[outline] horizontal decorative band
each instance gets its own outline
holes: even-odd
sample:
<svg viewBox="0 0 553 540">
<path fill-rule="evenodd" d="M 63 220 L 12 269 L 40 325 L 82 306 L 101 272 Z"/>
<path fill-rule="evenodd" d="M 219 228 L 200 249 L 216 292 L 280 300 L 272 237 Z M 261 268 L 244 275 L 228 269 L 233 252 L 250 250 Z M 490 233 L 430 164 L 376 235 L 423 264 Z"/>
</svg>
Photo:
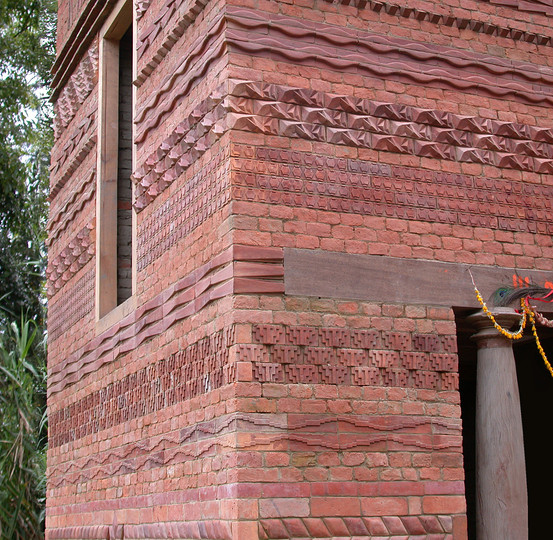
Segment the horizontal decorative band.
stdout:
<svg viewBox="0 0 553 540">
<path fill-rule="evenodd" d="M 300 208 L 438 223 L 543 234 L 553 234 L 550 214 L 553 207 L 553 187 L 543 184 L 444 172 L 411 167 L 393 166 L 381 162 L 346 158 L 337 158 L 305 152 L 238 144 L 232 144 L 232 199 Z M 529 209 L 521 213 L 521 208 Z"/>
<path fill-rule="evenodd" d="M 81 457 L 53 467 L 49 471 L 49 488 L 136 472 L 152 467 L 166 466 L 196 460 L 218 448 L 248 451 L 274 449 L 276 444 L 291 451 L 384 451 L 388 450 L 422 452 L 432 450 L 461 451 L 461 428 L 460 421 L 434 417 L 392 415 L 320 414 L 290 413 L 286 414 L 238 413 L 229 414 L 144 440 L 133 441 L 123 446 L 108 450 L 97 455 Z M 227 437 L 241 432 L 240 439 Z M 213 486 L 209 491 L 215 490 L 216 497 L 217 486 Z M 182 493 L 183 498 L 191 495 Z"/>
<path fill-rule="evenodd" d="M 216 389 L 235 381 L 235 363 L 229 364 L 229 349 L 234 343 L 234 326 L 215 333 L 170 356 L 125 377 L 121 380 L 111 384 L 60 410 L 49 413 L 49 447 L 54 448 L 81 438 L 152 413 Z"/>
<path fill-rule="evenodd" d="M 241 266 L 243 275 L 252 276 L 246 288 L 240 287 L 240 292 L 282 293 L 284 289 L 283 249 L 277 248 L 263 248 L 244 246 L 233 246 L 215 257 L 210 261 L 147 302 L 54 367 L 49 371 L 48 384 L 48 395 L 56 393 L 117 358 L 136 349 L 146 340 L 161 334 L 178 322 L 193 315 L 209 303 L 235 292 L 234 263 L 239 262 L 259 262 L 268 266 L 277 265 L 280 272 L 269 272 L 270 276 L 260 276 L 253 270 L 249 273 Z"/>
<path fill-rule="evenodd" d="M 389 103 L 377 102 L 351 96 L 343 96 L 299 88 L 293 88 L 263 83 L 244 82 L 236 84 L 230 91 L 227 107 L 226 129 L 249 131 L 372 149 L 439 159 L 486 164 L 501 167 L 545 173 L 553 173 L 553 129 L 514 123 L 494 121 L 488 119 Z"/>
<path fill-rule="evenodd" d="M 143 32 L 139 35 L 136 46 L 139 65 L 146 52 L 156 43 L 156 39 L 163 33 L 163 38 L 158 45 L 157 49 L 145 66 L 140 68 L 135 84 L 139 87 L 155 69 L 166 55 L 167 55 L 189 27 L 194 23 L 207 4 L 207 0 L 190 0 L 184 8 L 178 0 L 166 0 L 159 13 Z M 144 9 L 145 2 L 142 2 L 141 9 Z"/>
<path fill-rule="evenodd" d="M 479 11 L 472 11 L 473 18 L 459 17 L 451 13 L 438 13 L 418 7 L 397 4 L 380 0 L 324 0 L 329 3 L 341 5 L 354 6 L 359 9 L 369 9 L 378 13 L 383 12 L 389 15 L 430 23 L 438 26 L 455 27 L 461 30 L 468 29 L 476 33 L 482 33 L 488 35 L 493 35 L 504 38 L 509 38 L 515 41 L 523 41 L 548 46 L 552 46 L 552 37 L 543 34 L 539 34 L 508 26 L 499 25 L 491 21 L 488 15 L 479 20 Z M 533 4 L 523 0 L 511 0 L 507 2 L 503 0 L 479 0 L 498 5 L 502 9 L 509 5 L 523 11 L 548 14 L 552 7 L 540 5 L 539 1 Z M 518 21 L 513 20 L 513 25 Z"/>
<path fill-rule="evenodd" d="M 70 192 L 68 197 L 63 202 L 63 206 L 55 209 L 51 206 L 51 211 L 53 214 L 47 226 L 49 234 L 46 245 L 51 246 L 75 219 L 75 216 L 88 204 L 94 199 L 96 188 L 96 172 L 94 163 L 94 168 L 83 175 L 75 188 Z"/>
<path fill-rule="evenodd" d="M 72 287 L 62 293 L 61 296 L 54 301 L 50 301 L 48 307 L 48 337 L 49 343 L 52 343 L 66 332 L 85 316 L 94 313 L 95 270 L 93 269 L 84 274 Z"/>
<path fill-rule="evenodd" d="M 75 116 L 78 110 L 85 101 L 95 87 L 98 81 L 99 55 L 98 40 L 96 39 L 90 46 L 83 56 L 73 73 L 59 93 L 55 102 L 54 107 L 55 116 L 54 121 L 54 134 L 55 140 L 59 138 L 62 132 L 70 123 Z"/>
</svg>

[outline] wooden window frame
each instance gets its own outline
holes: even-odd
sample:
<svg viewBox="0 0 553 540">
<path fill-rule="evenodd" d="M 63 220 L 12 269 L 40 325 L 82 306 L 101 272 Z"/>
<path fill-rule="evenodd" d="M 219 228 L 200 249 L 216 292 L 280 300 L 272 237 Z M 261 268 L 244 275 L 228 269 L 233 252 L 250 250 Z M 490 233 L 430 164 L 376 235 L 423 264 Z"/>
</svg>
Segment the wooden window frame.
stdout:
<svg viewBox="0 0 553 540">
<path fill-rule="evenodd" d="M 136 26 L 133 15 L 133 0 L 120 0 L 103 26 L 99 38 L 98 123 L 97 177 L 96 196 L 96 289 L 95 314 L 97 323 L 97 329 L 101 331 L 132 311 L 135 305 L 136 277 L 136 257 L 132 256 L 132 294 L 130 298 L 118 305 L 117 300 L 117 188 L 119 133 L 118 124 L 119 90 L 119 42 L 131 24 L 133 28 L 134 43 L 136 39 Z M 132 222 L 133 254 L 136 246 L 136 215 L 133 211 Z M 133 78 L 136 73 L 136 53 L 133 53 Z M 132 146 L 132 160 L 134 165 L 136 149 Z M 135 88 L 133 87 L 133 104 L 135 101 Z"/>
</svg>

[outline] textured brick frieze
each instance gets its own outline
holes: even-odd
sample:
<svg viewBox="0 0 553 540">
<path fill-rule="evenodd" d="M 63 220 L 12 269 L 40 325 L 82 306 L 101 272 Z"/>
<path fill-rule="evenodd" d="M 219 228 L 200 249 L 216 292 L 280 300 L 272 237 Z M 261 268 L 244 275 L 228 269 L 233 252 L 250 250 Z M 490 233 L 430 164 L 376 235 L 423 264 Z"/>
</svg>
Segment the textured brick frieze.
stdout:
<svg viewBox="0 0 553 540">
<path fill-rule="evenodd" d="M 171 134 L 133 175 L 136 187 L 134 206 L 139 212 L 183 174 L 186 169 L 229 129 L 257 132 L 332 143 L 462 162 L 477 163 L 542 173 L 553 171 L 553 134 L 550 128 L 543 128 L 412 107 L 395 105 L 301 89 L 254 83 L 236 83 L 226 96 L 223 88 L 218 89 L 209 99 L 201 103 Z M 463 210 L 478 214 L 478 219 L 494 219 L 486 213 L 466 207 L 440 207 L 443 194 L 433 185 L 427 185 L 431 199 L 418 187 L 419 195 L 404 182 L 395 195 L 379 190 L 381 179 L 376 178 L 358 186 L 364 188 L 378 188 L 370 190 L 370 203 L 380 203 L 385 196 L 409 206 L 421 205 L 436 210 Z M 348 187 L 315 182 L 322 173 L 316 170 L 325 156 L 315 156 L 309 164 L 302 158 L 304 165 L 312 165 L 310 182 L 305 184 L 305 190 L 324 205 L 332 204 L 319 197 L 348 195 Z M 383 164 L 349 161 L 348 166 L 351 172 L 370 172 L 379 176 L 389 176 L 390 166 Z M 238 177 L 238 184 L 245 183 L 244 196 L 239 189 L 233 193 L 239 198 L 253 194 L 247 183 L 251 181 L 255 187 L 268 187 L 257 184 L 264 176 Z M 304 183 L 274 178 L 273 182 L 283 182 L 279 191 L 292 191 L 304 188 Z M 467 188 L 474 187 L 475 179 L 427 171 L 425 175 L 460 178 Z M 350 192 L 358 202 L 359 212 L 370 213 L 370 205 L 363 205 L 363 190 Z M 548 186 L 525 186 L 529 196 L 552 190 Z M 483 193 L 477 195 L 485 203 L 496 204 L 495 191 L 494 195 Z M 277 169 L 282 178 L 302 169 Z M 500 194 L 499 200 L 518 199 L 515 194 Z M 471 193 L 451 192 L 474 201 Z M 547 221 L 547 213 L 538 211 L 537 219 Z M 436 220 L 440 214 L 433 212 L 425 219 Z M 512 188 L 514 183 L 498 181 L 493 185 L 503 184 Z M 518 212 L 508 212 L 505 218 L 514 217 Z M 305 197 L 296 197 L 301 205 L 305 204 Z M 235 161 L 235 168 L 248 167 Z M 420 174 L 407 169 L 405 175 Z M 347 184 L 348 178 L 339 178 L 339 182 Z M 359 179 L 350 176 L 352 184 Z M 274 154 L 277 150 L 265 150 Z"/>
<path fill-rule="evenodd" d="M 85 457 L 51 469 L 53 489 L 68 484 L 87 482 L 94 478 L 104 478 L 135 473 L 147 467 L 149 461 L 154 461 L 156 467 L 172 465 L 197 459 L 215 447 L 234 447 L 244 452 L 254 449 L 275 447 L 280 442 L 285 442 L 292 452 L 312 451 L 317 452 L 335 451 L 352 452 L 380 450 L 385 445 L 393 446 L 396 451 L 403 450 L 418 452 L 432 450 L 460 451 L 460 427 L 458 423 L 437 418 L 357 415 L 318 415 L 292 414 L 287 417 L 241 413 L 224 416 L 147 440 L 130 442 L 121 447 L 105 452 L 95 458 Z M 93 397 L 93 401 L 80 402 L 54 415 L 57 446 L 64 443 L 109 427 L 113 416 L 118 418 L 117 403 L 129 403 L 127 397 L 134 393 L 141 394 L 140 385 L 137 390 L 131 388 L 122 398 L 114 395 L 111 386 Z M 97 426 L 85 431 L 78 428 L 66 428 L 80 418 L 97 417 L 91 422 Z M 233 444 L 227 434 L 240 432 L 248 435 Z M 156 410 L 146 405 L 146 415 Z M 121 384 L 127 386 L 126 378 Z M 163 399 L 156 402 L 163 405 Z M 99 410 L 106 411 L 103 415 Z M 122 416 L 127 416 L 123 410 Z"/>
<path fill-rule="evenodd" d="M 362 386 L 392 386 L 426 388 L 437 390 L 456 390 L 458 386 L 458 362 L 455 342 L 452 336 L 357 329 L 294 327 L 284 327 L 272 325 L 254 325 L 253 336 L 259 345 L 239 345 L 239 360 L 253 362 L 253 379 L 262 383 L 315 384 L 330 384 Z M 297 339 L 301 335 L 310 337 L 307 339 Z"/>
<path fill-rule="evenodd" d="M 480 13 L 472 11 L 473 18 L 457 16 L 450 12 L 444 14 L 426 9 L 421 5 L 416 7 L 409 5 L 404 6 L 390 2 L 384 2 L 380 0 L 324 0 L 331 4 L 354 6 L 361 10 L 368 9 L 378 13 L 382 12 L 407 19 L 411 18 L 421 22 L 427 22 L 439 26 L 453 27 L 462 30 L 468 29 L 482 34 L 542 45 L 552 46 L 552 38 L 546 35 L 516 28 L 512 26 L 502 25 L 481 17 Z M 522 11 L 534 12 L 549 15 L 552 9 L 550 5 L 538 1 L 533 4 L 525 1 L 514 0 L 514 2 L 509 2 L 509 7 L 515 7 Z M 505 2 L 494 0 L 478 0 L 484 2 L 489 2 L 505 9 Z"/>
<path fill-rule="evenodd" d="M 216 389 L 235 381 L 235 366 L 229 365 L 229 349 L 234 343 L 234 327 L 230 327 L 196 342 L 176 353 L 101 389 L 73 404 L 50 414 L 50 446 L 55 447 L 152 413 Z"/>
<path fill-rule="evenodd" d="M 241 100 L 229 100 L 232 112 L 236 113 L 231 119 L 233 129 L 251 131 L 343 145 L 463 162 L 481 163 L 501 167 L 547 173 L 553 172 L 553 132 L 550 127 L 536 127 L 407 106 L 323 93 L 305 89 L 247 82 L 237 84 L 230 93 Z"/>
<path fill-rule="evenodd" d="M 49 198 L 52 200 L 66 184 L 69 179 L 77 170 L 82 163 L 95 147 L 97 137 L 96 132 L 95 111 L 90 111 L 75 127 L 67 138 L 66 142 L 62 145 L 60 139 L 54 149 L 52 155 L 52 165 L 50 169 L 51 177 Z"/>
<path fill-rule="evenodd" d="M 184 33 L 195 21 L 207 4 L 207 0 L 189 0 L 184 8 L 178 0 L 166 0 L 159 13 L 139 36 L 137 42 L 137 57 L 140 67 L 136 80 L 138 87 L 142 84 L 171 50 L 176 42 L 181 38 Z M 156 51 L 144 67 L 140 65 L 143 57 L 149 50 L 151 46 L 159 42 Z M 146 12 L 150 2 L 140 2 L 137 8 L 137 14 L 140 18 Z"/>
<path fill-rule="evenodd" d="M 60 289 L 92 259 L 95 251 L 95 244 L 93 232 L 93 224 L 86 226 L 75 235 L 61 251 L 60 255 L 49 261 L 46 273 L 48 284 L 48 291 L 51 296 Z"/>
<path fill-rule="evenodd" d="M 139 272 L 156 260 L 165 252 L 199 226 L 230 201 L 230 177 L 228 163 L 228 151 L 220 150 L 206 166 L 184 183 L 161 205 L 157 208 L 140 224 L 137 237 L 137 267 Z"/>
<path fill-rule="evenodd" d="M 221 137 L 225 130 L 223 122 L 224 115 L 224 106 L 221 102 L 224 96 L 221 88 L 212 93 L 208 99 L 200 103 L 186 119 L 178 124 L 169 137 L 163 140 L 156 150 L 147 157 L 143 165 L 133 172 L 132 179 L 136 185 L 134 207 L 139 212 L 160 194 Z M 146 130 L 158 123 L 156 119 L 149 127 L 146 122 Z"/>
<path fill-rule="evenodd" d="M 347 158 L 338 159 L 303 152 L 233 144 L 232 149 L 233 186 L 232 195 L 235 199 L 255 202 L 285 204 L 289 206 L 404 219 L 482 227 L 501 228 L 502 230 L 551 234 L 553 230 L 549 217 L 553 187 L 546 185 L 538 185 L 506 180 L 396 166 Z M 531 215 L 519 212 L 521 207 L 533 207 Z"/>
<path fill-rule="evenodd" d="M 553 103 L 549 96 L 553 78 L 553 69 L 546 67 L 537 68 L 524 63 L 451 48 L 447 50 L 427 43 L 421 43 L 357 31 L 352 33 L 303 21 L 299 25 L 296 20 L 281 17 L 272 22 L 252 10 L 228 7 L 212 24 L 210 31 L 190 48 L 195 52 L 186 56 L 182 64 L 166 77 L 160 87 L 137 111 L 136 120 L 145 126 L 138 133 L 138 141 L 144 140 L 146 130 L 153 128 L 173 109 L 177 101 L 215 60 L 223 54 L 225 45 L 242 53 L 273 58 L 382 78 L 467 92 L 478 90 L 496 98 L 512 98 L 531 105 Z M 399 146 L 391 140 L 391 147 L 383 148 L 395 151 Z M 288 37 L 293 28 L 293 38 Z M 296 131 L 290 127 L 291 134 Z"/>
<path fill-rule="evenodd" d="M 48 337 L 51 343 L 55 341 L 67 332 L 83 318 L 93 312 L 94 306 L 94 283 L 95 270 L 90 270 L 80 277 L 70 289 L 66 290 L 58 297 L 49 303 L 48 316 Z"/>
<path fill-rule="evenodd" d="M 96 178 L 95 169 L 87 173 L 89 174 L 84 174 L 73 190 L 69 194 L 58 207 L 51 218 L 48 223 L 49 238 L 46 245 L 51 245 L 60 238 L 62 234 L 84 208 L 94 200 L 96 184 Z"/>
</svg>

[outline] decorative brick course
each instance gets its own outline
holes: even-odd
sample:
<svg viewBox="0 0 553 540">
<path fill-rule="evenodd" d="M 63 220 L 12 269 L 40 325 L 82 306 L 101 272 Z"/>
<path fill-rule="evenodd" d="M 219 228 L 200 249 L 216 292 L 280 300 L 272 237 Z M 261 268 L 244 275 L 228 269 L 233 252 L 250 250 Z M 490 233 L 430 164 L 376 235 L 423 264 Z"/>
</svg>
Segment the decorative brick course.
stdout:
<svg viewBox="0 0 553 540">
<path fill-rule="evenodd" d="M 132 313 L 95 338 L 86 345 L 49 370 L 48 393 L 50 395 L 81 379 L 88 374 L 96 371 L 102 366 L 134 350 L 147 340 L 163 334 L 176 323 L 197 313 L 209 303 L 233 293 L 280 293 L 284 291 L 283 282 L 282 250 L 270 248 L 259 248 L 244 246 L 234 246 L 213 259 L 209 262 L 138 308 Z M 247 261 L 262 261 L 263 267 L 270 269 L 260 275 L 256 266 L 245 272 L 239 277 L 235 277 L 236 267 L 245 268 L 238 263 Z"/>
</svg>

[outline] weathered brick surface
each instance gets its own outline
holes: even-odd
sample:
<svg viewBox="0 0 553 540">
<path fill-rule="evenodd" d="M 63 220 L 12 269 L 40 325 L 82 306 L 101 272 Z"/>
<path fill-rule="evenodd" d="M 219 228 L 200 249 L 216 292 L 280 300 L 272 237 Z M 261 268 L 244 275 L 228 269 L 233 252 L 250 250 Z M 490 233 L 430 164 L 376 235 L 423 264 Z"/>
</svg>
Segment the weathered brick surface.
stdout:
<svg viewBox="0 0 553 540">
<path fill-rule="evenodd" d="M 456 326 L 451 305 L 410 303 L 288 294 L 287 253 L 295 249 L 468 264 L 519 270 L 553 269 L 551 209 L 553 174 L 551 5 L 544 1 L 342 1 L 142 0 L 134 3 L 137 43 L 134 184 L 136 287 L 132 307 L 110 323 L 95 320 L 99 30 L 112 8 L 105 0 L 59 0 L 58 59 L 54 67 L 55 143 L 52 153 L 49 234 L 49 425 L 47 538 L 282 539 L 286 538 L 467 539 Z"/>
</svg>

